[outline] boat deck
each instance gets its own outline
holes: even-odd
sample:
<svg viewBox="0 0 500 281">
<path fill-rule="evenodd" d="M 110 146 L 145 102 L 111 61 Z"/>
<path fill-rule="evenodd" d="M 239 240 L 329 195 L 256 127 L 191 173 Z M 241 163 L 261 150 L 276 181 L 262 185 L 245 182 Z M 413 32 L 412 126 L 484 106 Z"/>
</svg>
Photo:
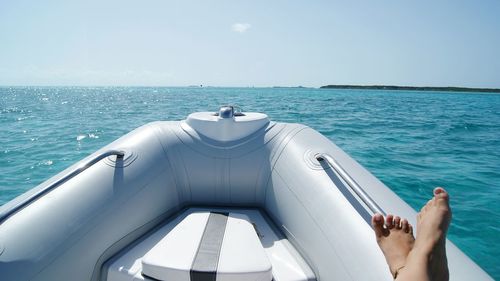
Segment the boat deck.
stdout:
<svg viewBox="0 0 500 281">
<path fill-rule="evenodd" d="M 305 281 L 316 280 L 312 270 L 298 252 L 278 229 L 267 215 L 261 209 L 217 208 L 190 208 L 181 212 L 174 218 L 169 220 L 122 251 L 105 264 L 105 269 L 108 281 L 143 280 L 180 280 L 183 273 L 177 270 L 177 277 L 173 279 L 163 267 L 163 278 L 159 264 L 168 263 L 169 259 L 178 266 L 181 260 L 186 260 L 186 256 L 190 256 L 189 249 L 199 249 L 199 239 L 189 239 L 186 234 L 186 220 L 194 214 L 216 214 L 225 213 L 237 218 L 247 220 L 253 226 L 252 235 L 258 237 L 264 253 L 272 267 L 272 281 Z M 178 249 L 183 242 L 185 251 L 178 251 L 168 258 L 168 251 L 164 249 L 157 250 L 161 247 L 169 247 L 164 245 L 169 238 L 172 245 L 172 239 L 178 239 L 179 243 L 173 242 Z M 149 260 L 152 254 L 163 259 L 154 263 L 155 271 L 144 267 L 150 266 L 149 261 L 145 261 L 145 256 Z M 233 258 L 225 258 L 232 263 L 238 263 L 237 259 L 245 259 L 245 254 L 252 255 L 252 251 L 235 255 L 233 251 Z M 173 233 L 181 228 L 184 232 L 181 238 L 172 238 Z M 234 274 L 226 280 L 249 280 L 242 273 L 241 278 L 234 279 Z M 223 258 L 218 260 L 220 269 Z M 193 267 L 194 261 L 189 261 L 189 265 Z M 187 243 L 196 244 L 185 247 Z M 224 239 L 229 240 L 226 232 Z M 153 278 L 150 272 L 157 274 Z M 242 268 L 241 263 L 235 267 Z M 186 277 L 189 281 L 189 271 Z M 259 247 L 251 246 L 254 250 Z M 233 249 L 239 246 L 230 246 Z M 192 223 L 198 223 L 192 219 Z M 198 279 L 202 280 L 213 280 L 211 279 Z M 238 236 L 243 235 L 239 232 Z M 221 279 L 218 275 L 217 280 Z M 201 228 L 205 228 L 205 224 Z"/>
</svg>

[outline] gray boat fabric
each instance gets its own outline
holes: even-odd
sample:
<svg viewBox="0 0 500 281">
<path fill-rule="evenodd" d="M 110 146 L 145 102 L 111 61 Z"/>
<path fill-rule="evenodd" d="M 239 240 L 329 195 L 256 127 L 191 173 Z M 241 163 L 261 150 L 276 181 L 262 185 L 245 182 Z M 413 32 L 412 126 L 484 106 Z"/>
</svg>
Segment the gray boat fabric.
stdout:
<svg viewBox="0 0 500 281">
<path fill-rule="evenodd" d="M 228 217 L 229 213 L 219 213 L 211 212 L 208 219 L 200 244 L 191 267 L 190 275 L 191 281 L 216 281 L 217 267 L 219 259 Z"/>
</svg>

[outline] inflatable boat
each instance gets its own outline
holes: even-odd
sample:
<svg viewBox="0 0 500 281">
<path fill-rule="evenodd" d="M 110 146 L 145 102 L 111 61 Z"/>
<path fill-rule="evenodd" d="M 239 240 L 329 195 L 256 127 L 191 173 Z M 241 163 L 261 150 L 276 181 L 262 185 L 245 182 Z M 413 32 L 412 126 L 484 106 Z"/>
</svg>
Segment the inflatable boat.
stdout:
<svg viewBox="0 0 500 281">
<path fill-rule="evenodd" d="M 198 281 L 214 280 L 222 281 L 393 280 L 383 255 L 377 245 L 370 223 L 372 213 L 394 213 L 408 218 L 414 226 L 416 212 L 379 180 L 320 133 L 304 125 L 273 122 L 263 113 L 238 112 L 231 106 L 223 106 L 216 112 L 196 112 L 181 121 L 160 121 L 147 124 L 129 133 L 0 208 L 0 280 L 80 280 L 123 281 L 127 280 Z M 451 280 L 492 280 L 483 270 L 451 243 L 446 241 Z"/>
</svg>

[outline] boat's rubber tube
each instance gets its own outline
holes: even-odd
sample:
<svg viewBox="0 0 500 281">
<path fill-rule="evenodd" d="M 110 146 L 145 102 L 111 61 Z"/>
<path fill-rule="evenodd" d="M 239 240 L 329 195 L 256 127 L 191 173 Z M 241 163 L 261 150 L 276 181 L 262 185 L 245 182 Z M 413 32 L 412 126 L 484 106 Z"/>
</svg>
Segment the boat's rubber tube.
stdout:
<svg viewBox="0 0 500 281">
<path fill-rule="evenodd" d="M 112 163 L 105 160 L 101 161 L 23 209 L 0 225 L 0 243 L 5 247 L 0 257 L 0 269 L 2 280 L 91 280 L 95 265 L 109 248 L 118 250 L 135 239 L 146 231 L 143 226 L 172 214 L 179 209 L 179 198 L 168 161 L 152 125 L 149 125 L 134 131 L 105 148 L 120 148 L 137 155 L 136 159 L 124 168 L 112 167 Z M 63 172 L 43 184 L 49 184 L 63 174 Z"/>
<path fill-rule="evenodd" d="M 370 225 L 370 219 L 372 214 L 357 196 L 340 177 L 327 166 L 320 164 L 314 157 L 319 153 L 326 153 L 336 160 L 380 207 L 388 213 L 393 213 L 407 218 L 416 227 L 416 212 L 381 182 L 330 141 L 314 130 L 307 128 L 296 134 L 286 146 L 273 168 L 272 176 L 267 185 L 265 201 L 265 208 L 289 239 L 301 252 L 315 272 L 317 280 L 392 280 L 384 257 L 377 245 L 373 231 Z M 447 250 L 450 273 L 450 280 L 492 280 L 489 276 L 451 243 L 447 240 Z"/>
</svg>

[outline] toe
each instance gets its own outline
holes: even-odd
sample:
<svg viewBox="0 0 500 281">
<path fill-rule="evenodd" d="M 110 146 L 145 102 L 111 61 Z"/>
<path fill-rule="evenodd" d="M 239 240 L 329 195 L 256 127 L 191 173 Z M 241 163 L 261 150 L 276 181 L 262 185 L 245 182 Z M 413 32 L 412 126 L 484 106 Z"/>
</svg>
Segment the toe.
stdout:
<svg viewBox="0 0 500 281">
<path fill-rule="evenodd" d="M 383 229 L 384 224 L 384 220 L 382 215 L 377 213 L 372 218 L 372 219 L 371 223 L 377 238 L 383 236 L 384 228 Z"/>
<path fill-rule="evenodd" d="M 447 192 L 444 188 L 440 187 L 436 187 L 433 192 L 435 198 L 440 199 L 448 200 L 448 196 L 449 197 Z"/>
<path fill-rule="evenodd" d="M 408 224 L 409 233 L 413 235 L 413 226 L 410 224 Z"/>
<path fill-rule="evenodd" d="M 394 226 L 394 222 L 393 220 L 394 218 L 392 214 L 390 214 L 386 216 L 385 224 L 388 229 L 392 229 Z"/>
<path fill-rule="evenodd" d="M 408 233 L 409 231 L 409 227 L 407 219 L 402 219 L 401 222 L 401 226 L 402 230 Z"/>
<path fill-rule="evenodd" d="M 401 218 L 399 216 L 395 216 L 394 219 L 394 225 L 396 229 L 400 229 L 401 227 L 400 222 L 401 224 Z"/>
</svg>

